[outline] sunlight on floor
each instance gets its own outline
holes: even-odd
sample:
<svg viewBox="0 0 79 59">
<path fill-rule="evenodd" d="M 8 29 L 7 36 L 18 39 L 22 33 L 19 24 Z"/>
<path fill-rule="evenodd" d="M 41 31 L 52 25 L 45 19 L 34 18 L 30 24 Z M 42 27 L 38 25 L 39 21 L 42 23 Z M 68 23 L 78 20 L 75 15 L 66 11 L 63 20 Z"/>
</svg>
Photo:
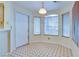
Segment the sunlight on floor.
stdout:
<svg viewBox="0 0 79 59">
<path fill-rule="evenodd" d="M 72 53 L 71 49 L 65 47 L 60 45 L 54 44 L 48 44 L 40 43 L 42 44 L 38 43 L 35 43 L 37 44 L 32 44 L 23 46 L 18 48 L 14 51 L 11 53 L 10 53 L 7 55 L 5 56 L 12 57 L 69 57 L 73 56 Z"/>
</svg>

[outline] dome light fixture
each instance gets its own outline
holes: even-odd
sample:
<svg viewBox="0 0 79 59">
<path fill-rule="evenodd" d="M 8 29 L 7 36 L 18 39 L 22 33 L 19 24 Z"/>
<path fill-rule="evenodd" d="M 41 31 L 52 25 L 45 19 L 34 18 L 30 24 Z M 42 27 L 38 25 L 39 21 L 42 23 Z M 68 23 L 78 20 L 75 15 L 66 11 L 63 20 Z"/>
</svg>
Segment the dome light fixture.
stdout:
<svg viewBox="0 0 79 59">
<path fill-rule="evenodd" d="M 39 13 L 41 15 L 46 15 L 47 12 L 45 8 L 44 7 L 44 2 L 42 2 L 42 8 L 40 8 Z"/>
</svg>

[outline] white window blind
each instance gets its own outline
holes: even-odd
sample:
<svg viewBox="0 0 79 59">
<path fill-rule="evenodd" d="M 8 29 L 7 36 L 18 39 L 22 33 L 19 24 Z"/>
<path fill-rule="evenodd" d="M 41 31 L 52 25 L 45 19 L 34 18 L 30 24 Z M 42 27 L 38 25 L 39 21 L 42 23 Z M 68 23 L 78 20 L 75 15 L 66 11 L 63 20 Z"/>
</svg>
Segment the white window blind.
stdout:
<svg viewBox="0 0 79 59">
<path fill-rule="evenodd" d="M 62 23 L 63 29 L 63 36 L 69 37 L 70 35 L 70 24 L 69 13 L 65 13 L 67 14 L 63 14 L 63 25 Z"/>
<path fill-rule="evenodd" d="M 40 34 L 40 18 L 39 17 L 35 17 L 34 20 L 34 34 Z"/>
<path fill-rule="evenodd" d="M 58 15 L 54 16 L 49 16 L 45 17 L 45 34 L 54 35 L 58 35 Z"/>
</svg>

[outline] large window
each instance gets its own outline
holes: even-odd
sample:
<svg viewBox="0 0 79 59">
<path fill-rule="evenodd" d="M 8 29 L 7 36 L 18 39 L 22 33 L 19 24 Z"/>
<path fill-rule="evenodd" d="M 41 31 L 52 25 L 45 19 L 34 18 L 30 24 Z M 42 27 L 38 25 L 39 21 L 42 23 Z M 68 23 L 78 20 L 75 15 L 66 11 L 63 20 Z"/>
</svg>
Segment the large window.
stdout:
<svg viewBox="0 0 79 59">
<path fill-rule="evenodd" d="M 34 34 L 40 34 L 40 18 L 39 17 L 35 17 L 34 20 Z"/>
<path fill-rule="evenodd" d="M 62 23 L 63 27 L 63 36 L 69 37 L 70 35 L 70 24 L 69 13 L 65 13 L 64 15 L 63 13 L 63 25 Z"/>
<path fill-rule="evenodd" d="M 17 12 L 16 10 L 15 15 L 15 32 L 16 38 L 15 36 L 16 41 L 15 39 L 16 43 L 16 47 L 19 47 L 28 43 L 28 31 L 27 33 L 28 29 L 28 27 L 29 21 L 28 23 L 29 17 L 27 15 L 20 12 Z"/>
<path fill-rule="evenodd" d="M 58 15 L 53 15 L 51 16 L 46 16 L 45 19 L 45 24 L 44 22 L 45 26 L 44 28 L 45 30 L 44 29 L 45 34 L 52 35 L 58 35 Z"/>
</svg>

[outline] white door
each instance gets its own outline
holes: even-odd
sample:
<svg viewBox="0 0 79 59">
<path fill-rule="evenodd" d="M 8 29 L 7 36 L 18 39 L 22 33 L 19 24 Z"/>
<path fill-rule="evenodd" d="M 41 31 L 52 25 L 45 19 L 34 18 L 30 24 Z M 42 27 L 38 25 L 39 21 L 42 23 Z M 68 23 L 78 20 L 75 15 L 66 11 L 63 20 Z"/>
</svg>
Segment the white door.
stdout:
<svg viewBox="0 0 79 59">
<path fill-rule="evenodd" d="M 28 43 L 28 16 L 24 14 L 17 12 L 16 13 L 16 22 L 15 20 L 16 24 L 15 27 L 16 25 L 16 47 L 18 47 L 24 45 Z"/>
</svg>

